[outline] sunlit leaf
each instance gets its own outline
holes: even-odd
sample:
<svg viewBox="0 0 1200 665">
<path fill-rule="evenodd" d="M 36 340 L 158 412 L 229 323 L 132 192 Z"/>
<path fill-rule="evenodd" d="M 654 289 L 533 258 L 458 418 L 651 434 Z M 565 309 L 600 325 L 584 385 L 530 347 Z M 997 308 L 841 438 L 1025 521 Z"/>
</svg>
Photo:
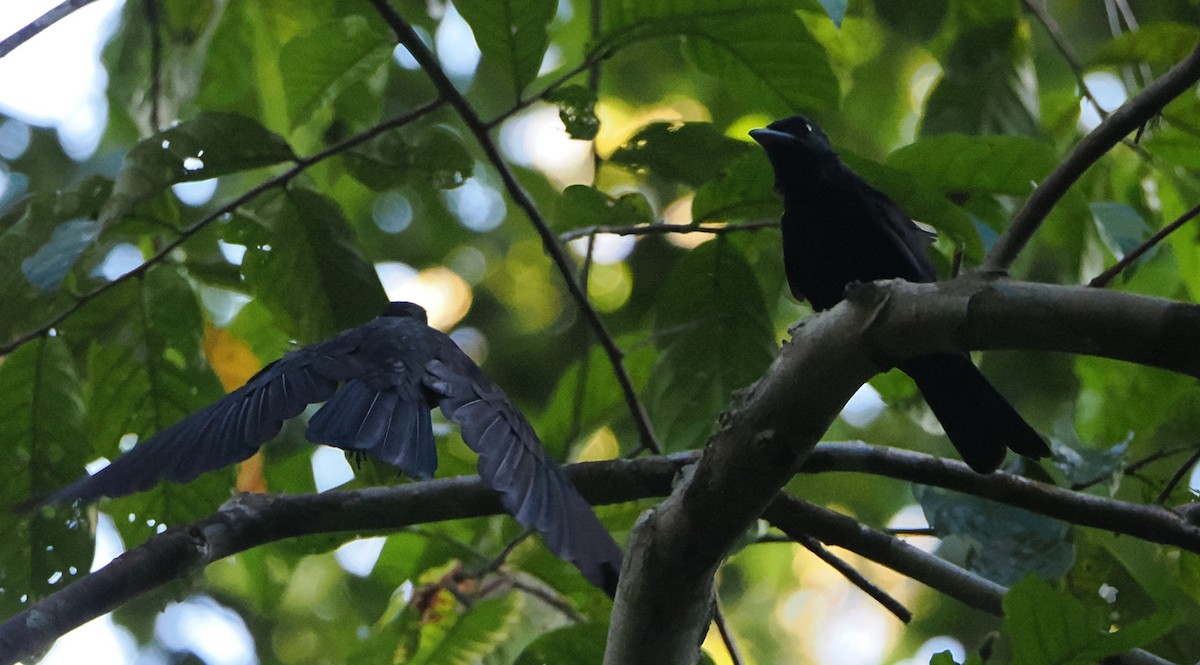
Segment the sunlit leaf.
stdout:
<svg viewBox="0 0 1200 665">
<path fill-rule="evenodd" d="M 578 85 L 562 86 L 543 97 L 545 101 L 556 104 L 560 107 L 559 115 L 569 135 L 573 138 L 579 140 L 593 140 L 598 133 L 600 122 L 595 114 L 596 94 L 585 86 Z"/>
</svg>

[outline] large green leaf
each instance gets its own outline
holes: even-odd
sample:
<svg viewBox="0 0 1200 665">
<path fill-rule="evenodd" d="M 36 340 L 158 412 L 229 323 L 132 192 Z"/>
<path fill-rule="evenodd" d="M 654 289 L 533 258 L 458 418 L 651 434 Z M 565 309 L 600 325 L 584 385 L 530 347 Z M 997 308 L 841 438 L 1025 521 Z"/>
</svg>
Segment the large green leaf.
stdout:
<svg viewBox="0 0 1200 665">
<path fill-rule="evenodd" d="M 770 165 L 764 154 L 754 151 L 732 160 L 717 176 L 697 189 L 692 206 L 693 223 L 726 221 L 739 218 L 771 218 L 779 216 L 782 211 L 780 198 L 773 189 L 774 175 Z"/>
<path fill-rule="evenodd" d="M 1183 23 L 1166 21 L 1141 25 L 1135 30 L 1122 33 L 1094 54 L 1090 63 L 1094 65 L 1127 65 L 1143 63 L 1151 63 L 1163 65 L 1172 65 L 1186 57 L 1196 46 L 1200 38 L 1200 29 L 1193 23 Z"/>
<path fill-rule="evenodd" d="M 1029 78 L 1023 75 L 1023 42 L 1028 38 L 1017 16 L 1016 2 L 959 3 L 958 12 L 964 24 L 954 37 L 945 55 L 940 57 L 943 73 L 927 100 L 920 128 L 921 136 L 929 136 L 948 133 L 1038 135 L 1040 131 L 1036 113 L 1037 103 L 1036 92 L 1029 84 Z"/>
<path fill-rule="evenodd" d="M 667 37 L 683 37 L 698 65 L 733 90 L 749 105 L 784 113 L 800 109 L 816 110 L 835 108 L 838 102 L 839 87 L 824 50 L 811 34 L 790 3 L 779 0 L 701 0 L 685 3 L 668 0 L 622 0 L 604 4 L 604 31 L 600 43 L 601 49 L 616 49 L 638 41 Z"/>
<path fill-rule="evenodd" d="M 961 134 L 945 134 L 921 139 L 891 153 L 886 160 L 887 165 L 912 174 L 924 182 L 947 194 L 974 192 L 1005 194 L 1024 197 L 1030 194 L 1035 184 L 1046 177 L 1057 166 L 1058 160 L 1051 146 L 1039 140 L 1020 136 L 969 136 Z"/>
<path fill-rule="evenodd" d="M 528 84 L 536 77 L 549 41 L 547 26 L 555 14 L 558 3 L 554 0 L 456 0 L 455 6 L 471 28 L 485 64 L 502 75 L 510 84 L 517 99 Z"/>
<path fill-rule="evenodd" d="M 0 488 L 0 526 L 8 535 L 5 547 L 0 549 L 0 610 L 7 618 L 29 603 L 57 590 L 90 568 L 93 542 L 88 528 L 81 528 L 79 515 L 66 508 L 30 516 L 15 513 L 12 506 L 57 489 L 62 477 L 82 475 L 82 466 L 75 465 L 66 451 L 76 450 L 86 442 L 79 382 L 73 360 L 61 338 L 49 337 L 30 342 L 0 362 L 0 400 L 5 406 L 0 411 L 0 438 L 7 452 L 10 474 Z"/>
<path fill-rule="evenodd" d="M 268 131 L 255 120 L 231 113 L 206 112 L 142 141 L 127 154 L 109 200 L 100 211 L 99 222 L 106 226 L 128 213 L 138 204 L 176 183 L 204 180 L 227 174 L 266 166 L 294 159 L 293 151 L 282 138 Z"/>
<path fill-rule="evenodd" d="M 555 207 L 556 227 L 562 229 L 580 228 L 599 225 L 610 226 L 632 226 L 639 223 L 653 222 L 653 212 L 644 195 L 637 192 L 628 193 L 616 198 L 610 196 L 596 188 L 583 185 L 571 185 L 564 190 Z"/>
<path fill-rule="evenodd" d="M 1146 645 L 1169 630 L 1176 621 L 1170 612 L 1161 612 L 1149 618 L 1123 625 L 1115 632 L 1109 609 L 1098 602 L 1088 605 L 1052 587 L 1042 579 L 1031 575 L 1012 587 L 1004 598 L 1004 629 L 1011 639 L 1013 647 L 1012 665 L 1043 665 L 1047 663 L 1062 665 L 1088 665 L 1128 650 Z"/>
<path fill-rule="evenodd" d="M 553 631 L 538 638 L 527 647 L 516 661 L 515 665 L 544 665 L 550 663 L 570 663 L 574 665 L 600 665 L 603 661 L 607 631 L 608 627 L 602 624 L 586 623 L 569 626 Z"/>
<path fill-rule="evenodd" d="M 90 236 L 95 227 L 92 221 L 111 190 L 111 182 L 104 178 L 91 177 L 72 190 L 31 196 L 0 220 L 0 266 L 5 266 L 0 271 L 0 342 L 4 342 L 41 324 L 67 302 L 65 297 L 45 292 L 46 288 L 55 289 L 69 274 L 82 249 L 78 245 L 85 234 Z"/>
<path fill-rule="evenodd" d="M 731 399 L 733 391 L 747 386 L 765 370 L 775 353 L 774 334 L 758 282 L 742 255 L 729 242 L 719 238 L 691 251 L 677 262 L 660 290 L 654 328 L 659 355 L 647 390 L 649 407 L 658 432 L 668 450 L 679 450 L 699 446 L 715 429 L 717 417 Z"/>
<path fill-rule="evenodd" d="M 386 132 L 342 155 L 349 171 L 359 182 L 376 191 L 382 191 L 405 183 L 409 178 L 420 177 L 439 189 L 452 189 L 462 185 L 471 175 L 474 168 L 474 161 L 459 137 L 445 128 L 436 127 L 418 132 L 398 129 Z"/>
<path fill-rule="evenodd" d="M 280 53 L 280 70 L 287 101 L 288 116 L 293 127 L 304 124 L 314 112 L 356 83 L 369 77 L 389 60 L 394 46 L 363 17 L 352 15 L 316 27 L 295 37 L 286 43 Z"/>
<path fill-rule="evenodd" d="M 76 452 L 73 457 L 81 464 L 101 456 L 113 460 L 122 453 L 118 445 L 125 434 L 136 434 L 141 442 L 219 398 L 224 392 L 205 359 L 202 344 L 203 320 L 196 295 L 184 277 L 175 269 L 160 266 L 145 278 L 122 286 L 123 298 L 110 298 L 96 304 L 114 308 L 108 311 L 118 319 L 93 329 L 86 318 L 65 329 L 65 335 L 87 344 L 86 423 L 95 444 Z M 204 475 L 185 486 L 166 482 L 153 490 L 117 500 L 115 514 L 140 516 L 141 520 L 117 520 L 117 526 L 128 542 L 139 542 L 154 533 L 157 522 L 173 526 L 189 523 L 215 510 L 232 485 L 231 471 Z"/>
<path fill-rule="evenodd" d="M 336 205 L 326 197 L 307 189 L 294 188 L 262 197 L 239 211 L 233 223 L 233 239 L 248 246 L 242 265 L 249 290 L 270 309 L 278 325 L 302 342 L 309 343 L 324 339 L 343 329 L 363 323 L 381 312 L 387 298 L 372 265 L 365 259 L 355 243 L 352 231 Z"/>
</svg>

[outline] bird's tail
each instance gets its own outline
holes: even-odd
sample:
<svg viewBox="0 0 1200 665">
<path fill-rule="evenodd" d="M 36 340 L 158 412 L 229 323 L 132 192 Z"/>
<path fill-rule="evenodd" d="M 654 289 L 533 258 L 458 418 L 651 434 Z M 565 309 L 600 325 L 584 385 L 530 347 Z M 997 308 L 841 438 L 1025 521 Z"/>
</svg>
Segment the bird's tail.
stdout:
<svg viewBox="0 0 1200 665">
<path fill-rule="evenodd" d="M 1028 457 L 1038 458 L 1047 456 L 1051 453 L 1044 440 L 988 381 L 966 355 L 952 354 L 932 354 L 913 358 L 900 365 L 900 369 L 913 378 L 929 406 L 942 425 L 948 437 L 966 463 L 977 472 L 989 473 L 999 467 L 1008 449 Z"/>
</svg>

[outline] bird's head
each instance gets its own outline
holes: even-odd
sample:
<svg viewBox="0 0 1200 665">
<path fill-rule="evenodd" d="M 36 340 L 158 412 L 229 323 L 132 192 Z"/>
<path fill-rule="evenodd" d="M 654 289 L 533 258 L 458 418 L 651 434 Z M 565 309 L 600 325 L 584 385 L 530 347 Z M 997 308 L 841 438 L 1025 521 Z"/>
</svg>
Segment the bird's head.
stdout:
<svg viewBox="0 0 1200 665">
<path fill-rule="evenodd" d="M 401 301 L 393 301 L 386 306 L 381 316 L 387 317 L 414 318 L 427 325 L 427 315 L 425 309 L 419 305 L 414 303 Z"/>
<path fill-rule="evenodd" d="M 817 157 L 824 154 L 832 154 L 833 150 L 828 137 L 815 125 L 802 116 L 797 115 L 773 122 L 765 128 L 750 130 L 749 135 L 764 148 L 773 162 L 778 159 L 794 159 L 808 157 Z"/>
</svg>

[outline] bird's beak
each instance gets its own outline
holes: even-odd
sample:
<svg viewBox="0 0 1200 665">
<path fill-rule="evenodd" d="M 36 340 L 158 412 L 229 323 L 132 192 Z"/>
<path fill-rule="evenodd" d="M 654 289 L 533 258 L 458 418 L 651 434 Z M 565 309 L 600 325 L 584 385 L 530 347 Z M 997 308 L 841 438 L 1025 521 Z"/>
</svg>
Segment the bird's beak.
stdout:
<svg viewBox="0 0 1200 665">
<path fill-rule="evenodd" d="M 787 133 L 769 128 L 752 129 L 748 132 L 752 139 L 765 148 L 770 146 L 791 143 L 796 141 L 795 137 Z"/>
</svg>

